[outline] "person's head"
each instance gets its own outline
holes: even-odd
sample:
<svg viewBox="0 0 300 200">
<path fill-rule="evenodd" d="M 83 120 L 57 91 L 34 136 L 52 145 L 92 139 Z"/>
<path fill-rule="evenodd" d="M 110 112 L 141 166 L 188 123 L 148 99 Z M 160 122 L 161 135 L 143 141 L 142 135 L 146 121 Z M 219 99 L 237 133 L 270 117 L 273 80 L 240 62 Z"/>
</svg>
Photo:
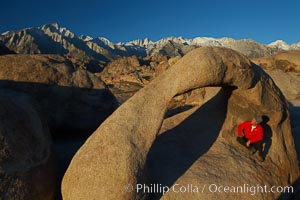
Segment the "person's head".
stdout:
<svg viewBox="0 0 300 200">
<path fill-rule="evenodd" d="M 261 116 L 257 116 L 255 117 L 251 120 L 251 124 L 254 126 L 256 126 L 262 122 L 263 120 Z"/>
</svg>

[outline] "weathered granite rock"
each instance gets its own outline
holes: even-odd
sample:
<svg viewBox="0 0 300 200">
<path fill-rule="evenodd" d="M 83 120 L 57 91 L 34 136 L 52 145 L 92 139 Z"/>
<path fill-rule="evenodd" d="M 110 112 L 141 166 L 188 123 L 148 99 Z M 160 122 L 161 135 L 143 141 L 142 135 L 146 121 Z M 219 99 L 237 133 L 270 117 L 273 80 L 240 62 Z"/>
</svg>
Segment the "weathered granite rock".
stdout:
<svg viewBox="0 0 300 200">
<path fill-rule="evenodd" d="M 280 89 L 283 93 L 286 98 L 289 102 L 289 108 L 291 116 L 291 124 L 292 132 L 294 139 L 298 156 L 298 160 L 300 160 L 300 123 L 299 125 L 300 117 L 300 51 L 284 51 L 286 52 L 281 52 L 272 56 L 255 59 L 254 58 L 253 62 L 263 67 L 266 72 L 270 75 L 276 84 Z M 294 186 L 294 190 L 295 196 L 292 197 L 295 199 L 300 199 L 300 178 Z"/>
<path fill-rule="evenodd" d="M 105 67 L 103 71 L 100 75 L 101 79 L 108 85 L 110 90 L 114 95 L 118 99 L 119 103 L 122 103 L 132 96 L 139 90 L 149 83 L 153 78 L 155 74 L 155 69 L 158 64 L 163 60 L 167 60 L 166 56 L 159 55 L 155 55 L 157 56 L 143 58 L 145 59 L 137 58 L 136 56 L 128 57 L 121 58 L 111 62 Z"/>
<path fill-rule="evenodd" d="M 150 56 L 143 59 L 138 58 L 135 56 L 118 59 L 108 64 L 100 75 L 101 79 L 108 85 L 110 90 L 121 104 L 134 95 L 138 91 L 144 87 L 152 81 L 156 77 L 162 74 L 169 68 L 175 64 L 180 58 L 179 56 L 169 59 L 165 56 L 159 54 L 154 56 Z M 192 91 L 188 91 L 182 94 L 175 96 L 169 104 L 168 108 L 171 113 L 175 113 L 181 110 L 186 109 L 187 106 L 199 105 L 203 103 L 203 96 L 205 93 L 205 88 L 201 88 Z"/>
<path fill-rule="evenodd" d="M 53 158 L 51 148 L 51 139 L 47 124 L 41 119 L 39 114 L 35 108 L 34 104 L 31 98 L 27 95 L 9 91 L 7 90 L 0 90 L 0 199 L 11 199 L 26 200 L 30 199 L 35 200 L 50 200 L 54 199 L 56 187 L 55 182 Z"/>
<path fill-rule="evenodd" d="M 52 133 L 66 133 L 70 132 L 85 133 L 94 131 L 104 119 L 112 113 L 117 106 L 117 102 L 111 92 L 107 89 L 105 83 L 100 78 L 84 69 L 74 64 L 68 59 L 64 57 L 55 55 L 5 55 L 0 57 L 0 88 L 8 89 L 23 92 L 31 95 L 39 104 L 44 115 L 47 119 Z"/>
<path fill-rule="evenodd" d="M 232 50 L 221 48 L 206 47 L 193 50 L 181 59 L 177 63 L 138 92 L 121 106 L 99 127 L 74 156 L 62 182 L 63 199 L 147 199 L 150 194 L 139 191 L 134 187 L 138 184 L 160 183 L 170 187 L 175 184 L 184 185 L 188 183 L 200 186 L 206 184 L 230 185 L 235 186 L 243 184 L 285 185 L 292 184 L 299 176 L 298 162 L 290 125 L 290 118 L 285 98 L 269 76 L 260 68 L 251 62 L 244 56 Z M 160 133 L 169 102 L 175 95 L 206 86 L 219 86 L 224 88 L 220 93 L 197 110 L 198 115 L 183 118 L 181 123 L 168 131 Z M 235 141 L 237 124 L 258 114 L 264 115 L 268 122 L 264 125 L 269 138 L 265 161 L 261 163 L 250 157 L 245 149 Z M 182 193 L 168 192 L 161 198 L 166 199 L 231 199 L 237 197 L 238 193 L 213 193 L 206 191 L 195 193 Z M 281 195 L 277 193 L 260 193 L 254 196 L 248 193 L 243 195 L 244 199 L 273 199 Z M 201 134 L 208 140 L 201 140 Z"/>
</svg>

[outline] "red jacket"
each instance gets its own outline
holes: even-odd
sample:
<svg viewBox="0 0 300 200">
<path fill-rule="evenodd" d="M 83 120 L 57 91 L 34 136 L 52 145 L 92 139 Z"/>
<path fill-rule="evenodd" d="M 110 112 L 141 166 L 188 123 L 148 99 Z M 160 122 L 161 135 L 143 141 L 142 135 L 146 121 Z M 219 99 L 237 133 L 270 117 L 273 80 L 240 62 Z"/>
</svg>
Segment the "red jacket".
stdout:
<svg viewBox="0 0 300 200">
<path fill-rule="evenodd" d="M 254 143 L 263 140 L 263 129 L 261 125 L 259 124 L 251 132 L 252 124 L 251 126 L 251 121 L 246 121 L 238 125 L 238 127 L 237 131 L 239 136 L 242 136 L 244 131 L 244 136 L 252 143 Z"/>
</svg>

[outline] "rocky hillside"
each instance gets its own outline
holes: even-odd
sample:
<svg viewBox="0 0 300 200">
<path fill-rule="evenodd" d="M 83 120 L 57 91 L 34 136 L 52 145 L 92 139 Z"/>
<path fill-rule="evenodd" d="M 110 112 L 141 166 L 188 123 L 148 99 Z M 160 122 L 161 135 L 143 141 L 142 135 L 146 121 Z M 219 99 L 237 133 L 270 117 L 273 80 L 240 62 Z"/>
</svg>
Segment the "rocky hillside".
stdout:
<svg viewBox="0 0 300 200">
<path fill-rule="evenodd" d="M 271 70 L 279 69 L 285 72 L 300 73 L 300 51 L 287 51 L 285 52 L 281 52 L 272 56 L 268 57 L 264 57 L 255 59 L 253 59 L 253 61 L 261 66 L 266 69 Z"/>
<path fill-rule="evenodd" d="M 229 38 L 219 38 L 221 39 L 202 37 L 197 37 L 193 39 L 189 39 L 181 37 L 167 37 L 155 42 L 148 39 L 125 42 L 114 43 L 103 37 L 96 38 L 92 38 L 88 36 L 78 36 L 66 28 L 60 26 L 56 23 L 52 24 L 49 24 L 38 27 L 28 28 L 16 31 L 6 32 L 1 34 L 0 39 L 8 48 L 18 53 L 25 54 L 51 54 L 68 55 L 73 57 L 77 57 L 81 59 L 91 59 L 100 60 L 105 62 L 114 60 L 121 57 L 134 55 L 143 57 L 161 54 L 172 57 L 177 56 L 182 56 L 194 49 L 203 46 L 218 46 L 227 47 L 242 53 L 251 58 L 254 58 L 271 55 L 279 51 L 291 49 L 300 49 L 299 43 L 291 45 L 286 44 L 282 41 L 277 41 L 268 45 L 261 44 L 252 40 L 246 39 L 240 40 L 236 40 Z"/>
<path fill-rule="evenodd" d="M 169 58 L 160 54 L 154 56 L 150 56 L 143 58 L 137 58 L 136 56 L 130 57 L 126 57 L 110 62 L 104 69 L 100 75 L 101 79 L 107 84 L 109 89 L 116 98 L 120 104 L 124 103 L 128 99 L 134 95 L 137 91 L 144 87 L 148 84 L 154 79 L 160 75 L 175 64 L 181 57 L 177 56 L 178 57 Z M 204 95 L 207 91 L 203 88 L 195 90 L 182 94 L 176 95 L 170 102 L 168 107 L 169 111 L 167 115 L 172 115 L 183 110 L 188 107 L 202 104 L 205 100 L 206 95 Z"/>
<path fill-rule="evenodd" d="M 93 130 L 108 116 L 113 112 L 117 105 L 115 98 L 107 88 L 105 83 L 93 73 L 88 71 L 89 67 L 94 66 L 89 63 L 84 63 L 75 59 L 68 58 L 56 55 L 8 55 L 0 56 L 0 88 L 4 89 L 8 89 L 28 94 L 34 98 L 39 104 L 53 134 L 70 133 L 82 133 L 86 134 Z"/>
<path fill-rule="evenodd" d="M 168 65 L 168 59 L 166 56 L 158 55 L 150 57 L 143 58 L 139 58 L 135 56 L 129 57 L 125 57 L 111 62 L 106 66 L 101 74 L 101 78 L 108 86 L 111 91 L 119 101 L 121 103 L 125 101 L 140 89 L 149 83 L 155 76 L 156 71 L 159 66 L 164 64 Z"/>
</svg>

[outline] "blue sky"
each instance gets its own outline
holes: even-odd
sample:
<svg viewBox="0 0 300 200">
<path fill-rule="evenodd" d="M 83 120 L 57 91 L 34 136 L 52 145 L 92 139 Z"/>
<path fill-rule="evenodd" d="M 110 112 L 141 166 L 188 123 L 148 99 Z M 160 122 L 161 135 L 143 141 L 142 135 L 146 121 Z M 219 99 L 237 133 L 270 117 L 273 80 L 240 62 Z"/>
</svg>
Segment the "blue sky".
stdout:
<svg viewBox="0 0 300 200">
<path fill-rule="evenodd" d="M 193 38 L 199 36 L 203 36 L 219 38 L 224 37 L 231 37 L 237 39 L 250 38 L 262 43 L 269 43 L 278 39 L 284 40 L 289 44 L 300 42 L 300 1 L 296 0 L 287 0 L 283 1 L 269 0 L 253 0 L 249 1 L 237 0 L 184 0 L 180 1 L 158 0 L 87 0 L 83 1 L 69 0 L 28 0 L 26 1 L 17 0 L 13 1 L 5 1 L 1 2 L 0 22 L 0 32 L 11 30 L 18 30 L 27 27 L 31 27 L 38 26 L 49 23 L 58 22 L 61 26 L 66 27 L 78 35 L 82 34 L 97 37 L 103 36 L 114 42 L 127 41 L 138 39 L 149 38 L 154 41 L 167 36 L 182 36 L 188 38 Z"/>
</svg>

